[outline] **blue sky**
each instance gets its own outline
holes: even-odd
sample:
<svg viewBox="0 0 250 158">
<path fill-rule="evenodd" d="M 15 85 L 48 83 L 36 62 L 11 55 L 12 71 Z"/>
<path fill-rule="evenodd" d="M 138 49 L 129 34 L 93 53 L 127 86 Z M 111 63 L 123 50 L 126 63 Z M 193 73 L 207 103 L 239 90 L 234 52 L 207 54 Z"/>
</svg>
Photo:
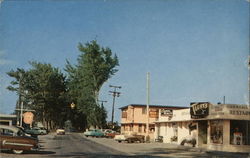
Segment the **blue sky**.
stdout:
<svg viewBox="0 0 250 158">
<path fill-rule="evenodd" d="M 0 16 L 0 97 L 1 113 L 9 113 L 13 111 L 18 97 L 13 92 L 9 92 L 6 87 L 12 81 L 5 73 L 18 67 L 28 69 L 29 67 L 28 61 L 36 61 L 50 63 L 63 71 L 67 58 L 71 63 L 76 63 L 76 59 L 79 54 L 77 47 L 79 42 L 84 43 L 96 39 L 99 44 L 105 47 L 110 47 L 113 52 L 117 54 L 120 61 L 119 72 L 103 85 L 101 92 L 100 99 L 109 101 L 105 105 L 109 113 L 109 120 L 111 113 L 112 97 L 108 93 L 110 84 L 122 86 L 120 90 L 122 94 L 116 101 L 115 120 L 119 120 L 120 112 L 118 108 L 130 104 L 146 104 L 146 73 L 150 71 L 150 104 L 156 104 L 182 106 L 189 106 L 190 102 L 203 101 L 208 101 L 212 103 L 223 102 L 223 96 L 226 96 L 226 103 L 246 104 L 248 100 L 248 76 L 247 59 L 249 55 L 249 1 L 245 0 L 137 0 L 61 0 L 39 0 L 35 1 L 21 0 L 6 0 L 1 3 Z"/>
</svg>

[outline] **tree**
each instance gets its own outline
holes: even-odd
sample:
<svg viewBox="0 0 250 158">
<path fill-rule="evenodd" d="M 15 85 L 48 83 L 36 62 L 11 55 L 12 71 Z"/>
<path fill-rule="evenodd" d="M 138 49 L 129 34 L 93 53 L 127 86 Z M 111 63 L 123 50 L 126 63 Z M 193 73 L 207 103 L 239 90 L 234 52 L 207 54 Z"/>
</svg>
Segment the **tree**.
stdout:
<svg viewBox="0 0 250 158">
<path fill-rule="evenodd" d="M 88 125 L 97 126 L 101 127 L 102 126 L 100 122 L 104 117 L 106 121 L 106 112 L 104 108 L 99 105 L 98 100 L 100 90 L 103 84 L 118 71 L 117 66 L 119 66 L 118 58 L 116 55 L 112 56 L 112 52 L 110 48 L 106 48 L 100 47 L 98 43 L 94 39 L 94 41 L 89 42 L 84 45 L 79 42 L 78 48 L 81 54 L 77 57 L 77 64 L 74 66 L 67 61 L 66 68 L 65 70 L 68 72 L 68 82 L 69 94 L 76 103 L 77 101 L 77 107 L 80 112 L 86 116 Z"/>
<path fill-rule="evenodd" d="M 36 110 L 36 120 L 41 121 L 48 126 L 64 124 L 62 122 L 66 119 L 60 115 L 65 114 L 67 102 L 65 102 L 65 94 L 66 90 L 65 77 L 58 69 L 51 66 L 51 64 L 45 64 L 37 62 L 29 62 L 32 68 L 26 71 L 22 69 L 17 69 L 17 71 L 12 70 L 6 74 L 16 79 L 11 82 L 11 86 L 7 87 L 9 90 L 14 91 L 21 94 L 23 98 L 24 104 L 26 107 L 31 109 Z"/>
</svg>

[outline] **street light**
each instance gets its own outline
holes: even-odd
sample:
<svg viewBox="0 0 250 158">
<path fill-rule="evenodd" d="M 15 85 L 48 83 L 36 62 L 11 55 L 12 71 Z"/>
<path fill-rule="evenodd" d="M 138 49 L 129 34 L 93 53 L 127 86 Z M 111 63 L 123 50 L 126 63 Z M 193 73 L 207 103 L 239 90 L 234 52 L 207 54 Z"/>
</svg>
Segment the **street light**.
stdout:
<svg viewBox="0 0 250 158">
<path fill-rule="evenodd" d="M 74 109 L 76 106 L 73 101 L 70 105 L 71 109 Z"/>
</svg>

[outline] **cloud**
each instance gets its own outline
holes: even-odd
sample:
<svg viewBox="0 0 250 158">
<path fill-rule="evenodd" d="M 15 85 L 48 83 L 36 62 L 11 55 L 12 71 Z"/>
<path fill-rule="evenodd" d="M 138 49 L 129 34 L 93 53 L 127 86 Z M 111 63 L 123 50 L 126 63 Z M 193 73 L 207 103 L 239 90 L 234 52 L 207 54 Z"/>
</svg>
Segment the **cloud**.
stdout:
<svg viewBox="0 0 250 158">
<path fill-rule="evenodd" d="M 246 0 L 246 1 L 250 3 L 250 0 Z"/>
</svg>

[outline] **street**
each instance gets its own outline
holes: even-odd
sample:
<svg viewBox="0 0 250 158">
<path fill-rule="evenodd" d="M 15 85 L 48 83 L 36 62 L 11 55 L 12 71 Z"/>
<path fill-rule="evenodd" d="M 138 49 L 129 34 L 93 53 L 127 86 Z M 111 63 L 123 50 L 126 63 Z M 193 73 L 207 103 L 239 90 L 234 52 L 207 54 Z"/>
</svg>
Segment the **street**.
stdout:
<svg viewBox="0 0 250 158">
<path fill-rule="evenodd" d="M 126 143 L 118 143 L 112 139 L 102 138 L 87 138 L 82 135 L 82 133 L 66 133 L 66 135 L 60 135 L 50 134 L 42 136 L 39 136 L 40 143 L 42 146 L 40 151 L 30 151 L 19 155 L 13 154 L 9 151 L 2 151 L 0 158 L 18 158 L 35 157 L 68 158 L 72 157 L 75 158 L 79 157 L 84 158 L 119 158 L 132 157 L 141 158 L 148 157 L 153 158 L 164 157 L 169 158 L 173 157 L 180 158 L 187 158 L 191 157 L 198 158 L 226 158 L 230 157 L 234 158 L 248 158 L 248 154 L 219 153 L 200 151 L 197 149 L 189 147 L 185 147 L 174 145 L 167 144 L 163 143 L 134 143 L 130 144 Z"/>
</svg>

